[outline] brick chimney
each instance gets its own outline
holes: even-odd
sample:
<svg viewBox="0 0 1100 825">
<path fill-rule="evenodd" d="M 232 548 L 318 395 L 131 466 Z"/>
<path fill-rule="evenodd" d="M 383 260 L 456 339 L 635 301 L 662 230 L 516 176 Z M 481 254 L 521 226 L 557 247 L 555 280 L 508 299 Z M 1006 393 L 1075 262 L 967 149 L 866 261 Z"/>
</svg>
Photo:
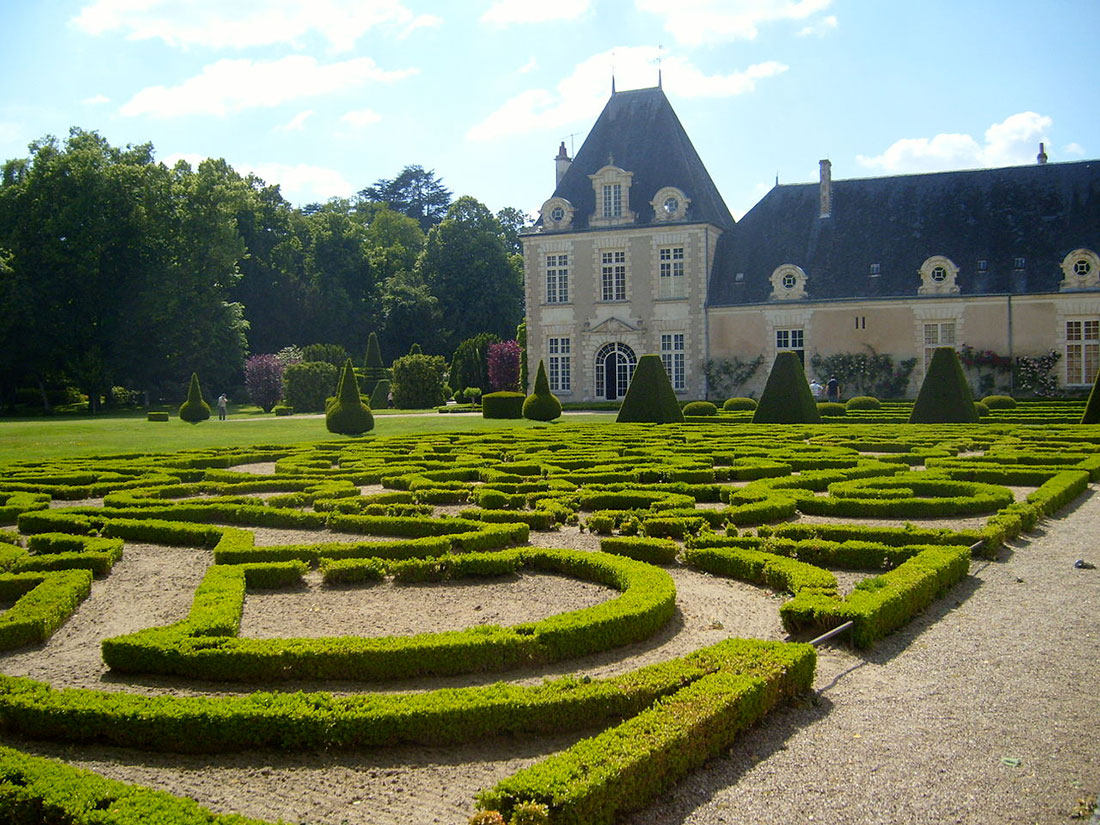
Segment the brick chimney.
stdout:
<svg viewBox="0 0 1100 825">
<path fill-rule="evenodd" d="M 1043 165 L 1047 163 L 1048 157 L 1045 151 L 1044 143 L 1040 142 L 1039 152 L 1037 156 L 1037 162 L 1039 165 Z"/>
<path fill-rule="evenodd" d="M 823 159 L 819 161 L 820 173 L 819 195 L 820 201 L 820 213 L 819 217 L 826 218 L 831 215 L 831 162 L 827 159 Z"/>
<path fill-rule="evenodd" d="M 563 140 L 560 145 L 558 154 L 555 159 L 556 171 L 556 180 L 555 187 L 559 184 L 567 171 L 570 167 L 572 160 L 568 154 Z"/>
</svg>

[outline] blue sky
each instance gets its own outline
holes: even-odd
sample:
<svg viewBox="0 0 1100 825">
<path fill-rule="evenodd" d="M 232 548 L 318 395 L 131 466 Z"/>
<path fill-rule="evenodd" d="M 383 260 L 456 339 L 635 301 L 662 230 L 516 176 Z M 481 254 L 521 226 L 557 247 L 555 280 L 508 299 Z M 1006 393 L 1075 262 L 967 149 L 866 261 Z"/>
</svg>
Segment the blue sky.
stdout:
<svg viewBox="0 0 1100 825">
<path fill-rule="evenodd" d="M 26 156 L 28 143 L 50 133 L 63 138 L 71 126 L 98 131 L 114 145 L 153 142 L 159 159 L 223 157 L 239 170 L 258 173 L 296 205 L 350 194 L 413 163 L 435 170 L 455 195 L 472 194 L 495 210 L 509 205 L 533 212 L 551 195 L 558 142 L 578 148 L 609 95 L 612 72 L 620 90 L 655 85 L 659 63 L 665 91 L 735 217 L 740 217 L 775 183 L 816 181 L 819 158 L 831 158 L 834 179 L 1034 162 L 1040 140 L 1053 162 L 1100 158 L 1100 49 L 1100 0 L 953 0 L 451 0 L 0 0 L 0 159 Z"/>
</svg>

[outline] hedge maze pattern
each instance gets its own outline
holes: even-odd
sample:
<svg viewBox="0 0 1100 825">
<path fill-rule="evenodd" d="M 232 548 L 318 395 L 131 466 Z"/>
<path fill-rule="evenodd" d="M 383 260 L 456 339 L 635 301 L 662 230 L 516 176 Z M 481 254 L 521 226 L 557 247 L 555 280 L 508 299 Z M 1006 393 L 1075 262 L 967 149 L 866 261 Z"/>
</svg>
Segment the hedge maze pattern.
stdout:
<svg viewBox="0 0 1100 825">
<path fill-rule="evenodd" d="M 114 674 L 257 683 L 263 692 L 201 695 L 62 689 L 25 678 L 0 674 L 0 725 L 9 732 L 35 738 L 185 753 L 259 749 L 382 748 L 401 743 L 444 745 L 495 735 L 587 730 L 591 736 L 487 789 L 470 788 L 471 806 L 510 814 L 527 800 L 547 805 L 551 823 L 612 823 L 617 814 L 645 804 L 734 740 L 738 732 L 812 684 L 816 654 L 806 643 L 731 638 L 688 655 L 607 679 L 558 678 L 533 687 L 506 683 L 411 694 L 280 692 L 283 680 L 376 680 L 509 670 L 615 648 L 652 637 L 675 615 L 677 594 L 667 566 L 683 565 L 790 594 L 778 610 L 792 639 L 805 639 L 852 620 L 854 645 L 865 647 L 902 625 L 967 574 L 972 555 L 995 557 L 998 547 L 1068 504 L 1100 477 L 1100 428 L 1001 424 L 991 426 L 799 425 L 746 427 L 694 422 L 681 425 L 564 426 L 486 434 L 456 434 L 27 463 L 6 467 L 0 491 L 0 585 L 0 649 L 45 643 L 124 555 L 127 542 L 207 548 L 214 559 L 184 620 L 104 640 L 101 655 Z M 401 583 L 481 579 L 535 569 L 606 585 L 619 596 L 594 606 L 518 625 L 382 638 L 251 639 L 238 636 L 246 591 L 290 586 L 317 568 L 326 584 L 365 587 L 388 576 Z M 17 819 L 74 822 L 252 822 L 241 817 L 213 815 L 187 800 L 84 774 L 67 766 L 0 747 L 0 809 Z M 251 527 L 328 530 L 330 541 L 258 547 Z M 601 551 L 540 548 L 540 533 L 578 527 L 601 537 Z M 963 531 L 921 525 L 922 520 L 966 517 L 980 525 Z M 842 593 L 833 570 L 856 570 L 866 575 L 851 592 Z M 275 473 L 257 476 L 234 467 L 273 461 Z"/>
</svg>

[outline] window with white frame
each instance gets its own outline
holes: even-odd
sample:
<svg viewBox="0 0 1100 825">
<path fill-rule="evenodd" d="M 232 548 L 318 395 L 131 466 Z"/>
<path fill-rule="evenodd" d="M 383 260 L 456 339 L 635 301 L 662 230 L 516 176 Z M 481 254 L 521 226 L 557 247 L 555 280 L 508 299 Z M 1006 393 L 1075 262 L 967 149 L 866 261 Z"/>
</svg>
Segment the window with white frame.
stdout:
<svg viewBox="0 0 1100 825">
<path fill-rule="evenodd" d="M 683 333 L 661 334 L 661 358 L 674 390 L 682 390 L 686 389 L 684 343 L 685 337 Z"/>
<path fill-rule="evenodd" d="M 659 252 L 659 298 L 681 298 L 686 297 L 686 290 L 684 274 L 684 247 L 680 246 L 673 247 L 660 247 Z"/>
<path fill-rule="evenodd" d="M 547 303 L 569 303 L 569 291 L 568 280 L 569 276 L 568 261 L 568 254 L 549 254 L 546 259 L 546 297 Z"/>
<path fill-rule="evenodd" d="M 943 321 L 941 322 L 928 322 L 923 324 L 924 336 L 924 368 L 927 369 L 934 353 L 937 348 L 947 346 L 954 347 L 956 342 L 955 327 L 955 321 Z"/>
<path fill-rule="evenodd" d="M 569 338 L 548 338 L 547 354 L 548 379 L 551 392 L 569 392 L 571 384 L 570 355 L 571 343 Z"/>
<path fill-rule="evenodd" d="M 613 184 L 604 184 L 602 188 L 602 216 L 606 218 L 622 217 L 622 185 L 618 183 Z"/>
<path fill-rule="evenodd" d="M 1100 319 L 1075 319 L 1066 321 L 1066 384 L 1088 385 L 1094 381 L 1100 366 Z"/>
<path fill-rule="evenodd" d="M 621 250 L 601 252 L 601 297 L 603 301 L 626 301 L 626 262 L 625 251 Z"/>
<path fill-rule="evenodd" d="M 791 328 L 787 329 L 776 329 L 776 351 L 792 351 L 796 352 L 799 358 L 800 362 L 805 363 L 804 351 L 804 330 L 801 328 Z"/>
</svg>

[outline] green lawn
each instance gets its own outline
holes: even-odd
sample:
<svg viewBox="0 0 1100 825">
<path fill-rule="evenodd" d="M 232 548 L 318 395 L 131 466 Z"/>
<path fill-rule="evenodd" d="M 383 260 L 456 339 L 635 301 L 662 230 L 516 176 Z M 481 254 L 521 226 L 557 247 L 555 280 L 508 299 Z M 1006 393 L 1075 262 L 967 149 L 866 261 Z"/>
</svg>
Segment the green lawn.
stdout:
<svg viewBox="0 0 1100 825">
<path fill-rule="evenodd" d="M 323 416 L 304 416 L 276 417 L 255 412 L 232 413 L 227 421 L 210 420 L 194 425 L 183 422 L 174 416 L 167 422 L 148 422 L 142 414 L 124 414 L 89 417 L 60 417 L 0 420 L 0 462 L 139 452 L 166 452 L 190 448 L 231 447 L 258 444 L 291 444 L 351 438 L 331 435 L 326 429 Z M 387 412 L 376 415 L 374 430 L 362 438 L 456 431 L 484 431 L 498 429 L 555 426 L 526 420 L 486 420 L 479 416 L 429 412 L 407 415 Z M 561 421 L 614 421 L 614 415 L 566 413 Z"/>
</svg>

